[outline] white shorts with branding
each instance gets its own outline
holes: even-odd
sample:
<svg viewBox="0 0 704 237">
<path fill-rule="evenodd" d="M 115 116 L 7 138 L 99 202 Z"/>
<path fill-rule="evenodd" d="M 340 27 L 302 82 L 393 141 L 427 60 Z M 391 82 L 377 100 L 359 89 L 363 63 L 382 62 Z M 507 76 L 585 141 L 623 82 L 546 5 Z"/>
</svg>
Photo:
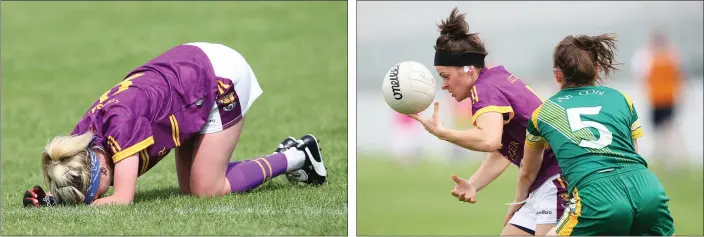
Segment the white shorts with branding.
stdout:
<svg viewBox="0 0 704 237">
<path fill-rule="evenodd" d="M 556 224 L 564 209 L 562 205 L 563 202 L 560 194 L 566 192 L 566 185 L 562 180 L 558 180 L 560 177 L 560 173 L 549 178 L 540 186 L 528 195 L 529 197 L 522 207 L 517 211 L 509 222 L 511 224 L 523 227 L 535 231 L 536 225 L 545 224 Z"/>
<path fill-rule="evenodd" d="M 234 103 L 228 104 L 224 104 L 216 102 L 213 107 L 206 123 L 201 130 L 201 134 L 213 133 L 221 131 L 235 124 L 243 118 L 254 102 L 263 92 L 259 84 L 255 75 L 250 66 L 242 55 L 230 47 L 220 44 L 201 42 L 185 44 L 199 47 L 206 54 L 210 61 L 215 73 L 216 77 L 230 80 L 234 85 Z"/>
</svg>

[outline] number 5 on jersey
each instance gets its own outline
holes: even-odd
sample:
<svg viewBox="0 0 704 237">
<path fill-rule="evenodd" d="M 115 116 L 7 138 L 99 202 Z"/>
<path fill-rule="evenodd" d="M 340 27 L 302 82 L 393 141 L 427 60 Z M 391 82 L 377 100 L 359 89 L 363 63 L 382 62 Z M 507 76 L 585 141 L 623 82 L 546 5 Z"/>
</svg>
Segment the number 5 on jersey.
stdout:
<svg viewBox="0 0 704 237">
<path fill-rule="evenodd" d="M 583 121 L 580 115 L 598 115 L 602 107 L 598 106 L 596 107 L 587 107 L 571 108 L 566 110 L 569 125 L 572 131 L 575 132 L 581 129 L 586 128 L 593 128 L 597 130 L 599 139 L 595 141 L 588 140 L 584 140 L 580 141 L 579 146 L 588 148 L 601 149 L 606 147 L 611 144 L 613 139 L 613 135 L 611 131 L 609 131 L 607 127 L 600 123 L 593 121 Z"/>
</svg>

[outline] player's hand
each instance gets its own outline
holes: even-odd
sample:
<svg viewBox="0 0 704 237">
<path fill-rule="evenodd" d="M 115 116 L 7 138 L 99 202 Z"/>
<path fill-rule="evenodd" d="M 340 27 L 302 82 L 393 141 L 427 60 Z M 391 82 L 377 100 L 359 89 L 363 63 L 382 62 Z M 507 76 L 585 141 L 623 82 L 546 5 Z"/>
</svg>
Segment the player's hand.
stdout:
<svg viewBox="0 0 704 237">
<path fill-rule="evenodd" d="M 92 202 L 91 202 L 90 206 L 96 206 L 115 205 L 129 205 L 133 203 L 134 202 L 130 199 L 121 198 L 118 196 L 114 195 L 106 197 L 96 199 Z"/>
<path fill-rule="evenodd" d="M 452 175 L 452 178 L 456 185 L 455 186 L 451 193 L 454 197 L 456 197 L 461 201 L 472 203 L 472 204 L 476 202 L 476 190 L 474 186 L 466 180 L 462 179 L 455 175 Z"/>
<path fill-rule="evenodd" d="M 434 103 L 434 111 L 431 119 L 427 119 L 423 118 L 418 114 L 413 114 L 407 115 L 410 117 L 416 120 L 421 123 L 428 132 L 438 137 L 438 133 L 444 129 L 443 125 L 442 127 L 442 122 L 439 117 L 439 102 L 437 101 L 435 102 Z"/>
<path fill-rule="evenodd" d="M 31 189 L 26 191 L 23 198 L 23 205 L 26 207 L 44 207 L 53 206 L 57 205 L 57 201 L 53 196 L 47 195 L 43 189 L 39 186 L 35 186 Z"/>
<path fill-rule="evenodd" d="M 525 203 L 521 203 L 519 204 L 514 204 L 510 205 L 507 213 L 505 219 L 504 225 L 505 227 L 514 215 L 524 204 Z"/>
</svg>

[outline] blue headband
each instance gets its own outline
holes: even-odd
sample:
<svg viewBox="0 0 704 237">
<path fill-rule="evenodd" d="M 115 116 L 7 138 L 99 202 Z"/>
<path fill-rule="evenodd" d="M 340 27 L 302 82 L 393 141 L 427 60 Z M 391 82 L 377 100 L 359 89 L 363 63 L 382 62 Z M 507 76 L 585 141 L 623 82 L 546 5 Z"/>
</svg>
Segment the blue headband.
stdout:
<svg viewBox="0 0 704 237">
<path fill-rule="evenodd" d="M 88 151 L 91 161 L 91 167 L 90 178 L 88 186 L 88 189 L 86 193 L 85 203 L 88 204 L 92 203 L 92 202 L 96 196 L 100 181 L 100 173 L 101 165 L 99 161 L 95 152 L 92 148 L 89 148 Z"/>
</svg>

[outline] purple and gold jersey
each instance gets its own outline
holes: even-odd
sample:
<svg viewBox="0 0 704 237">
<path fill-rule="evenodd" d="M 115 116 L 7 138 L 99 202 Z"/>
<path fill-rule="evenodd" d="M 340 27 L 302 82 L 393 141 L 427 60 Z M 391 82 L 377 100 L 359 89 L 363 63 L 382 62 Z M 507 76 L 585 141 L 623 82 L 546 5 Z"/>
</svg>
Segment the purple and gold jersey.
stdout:
<svg viewBox="0 0 704 237">
<path fill-rule="evenodd" d="M 149 170 L 168 154 L 170 150 L 189 140 L 199 133 L 208 118 L 210 112 L 217 100 L 231 104 L 237 100 L 232 81 L 216 77 L 208 57 L 201 49 L 195 46 L 181 45 L 171 49 L 129 73 L 125 79 L 98 98 L 80 120 L 71 134 L 82 134 L 91 130 L 96 136 L 95 145 L 100 146 L 111 156 L 113 163 L 117 163 L 126 158 L 136 154 L 139 156 L 139 176 Z"/>
<path fill-rule="evenodd" d="M 520 167 L 520 163 L 523 157 L 524 146 L 526 135 L 527 124 L 531 119 L 532 112 L 542 104 L 542 102 L 538 95 L 527 85 L 514 75 L 505 70 L 504 66 L 498 66 L 482 71 L 479 76 L 470 92 L 470 99 L 472 103 L 473 124 L 476 126 L 476 119 L 483 114 L 489 112 L 498 112 L 504 114 L 504 125 L 502 139 L 502 145 L 499 152 L 514 164 Z M 537 178 L 530 188 L 530 192 L 532 192 L 549 178 L 561 172 L 557 163 L 553 152 L 549 149 L 545 151 L 543 162 Z"/>
</svg>

